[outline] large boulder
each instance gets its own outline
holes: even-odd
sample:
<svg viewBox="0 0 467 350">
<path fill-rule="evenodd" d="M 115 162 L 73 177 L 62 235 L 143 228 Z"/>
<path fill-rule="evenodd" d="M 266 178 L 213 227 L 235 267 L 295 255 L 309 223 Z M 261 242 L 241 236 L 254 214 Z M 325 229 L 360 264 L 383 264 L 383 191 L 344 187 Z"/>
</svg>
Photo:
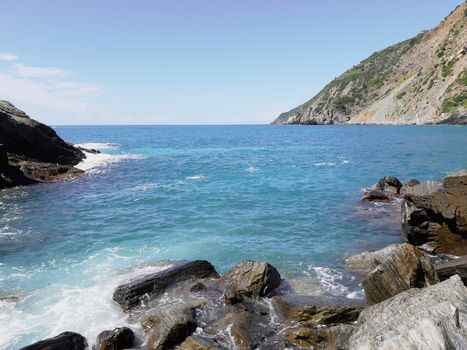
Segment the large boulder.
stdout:
<svg viewBox="0 0 467 350">
<path fill-rule="evenodd" d="M 406 189 L 402 210 L 402 226 L 403 236 L 410 244 L 419 245 L 429 244 L 436 252 L 458 255 L 467 255 L 467 172 L 461 172 L 446 176 L 442 181 L 429 181 Z"/>
<path fill-rule="evenodd" d="M 429 259 L 423 256 L 422 252 L 417 248 L 409 244 L 402 244 L 394 251 L 375 269 L 369 273 L 362 283 L 369 304 L 377 303 L 406 290 L 416 287 L 425 287 L 433 284 L 438 281 L 435 271 Z"/>
<path fill-rule="evenodd" d="M 383 248 L 379 250 L 373 251 L 365 251 L 348 257 L 343 260 L 343 265 L 349 269 L 354 271 L 365 272 L 369 272 L 381 264 L 387 257 L 400 248 L 401 244 L 393 244 Z"/>
<path fill-rule="evenodd" d="M 163 269 L 128 282 L 117 287 L 113 295 L 113 300 L 119 304 L 123 309 L 127 311 L 141 304 L 142 299 L 154 298 L 163 293 L 167 288 L 172 287 L 179 283 L 191 280 L 203 278 L 218 278 L 219 276 L 211 263 L 205 260 L 195 260 L 193 261 L 181 260 L 172 261 Z"/>
<path fill-rule="evenodd" d="M 279 316 L 287 323 L 310 326 L 323 325 L 333 325 L 341 323 L 349 323 L 357 320 L 360 312 L 363 308 L 363 304 L 344 298 L 340 298 L 328 295 L 313 296 L 290 294 L 275 296 L 272 299 L 272 303 Z"/>
<path fill-rule="evenodd" d="M 389 193 L 389 194 L 396 195 L 400 193 L 400 189 L 402 188 L 402 183 L 396 177 L 392 176 L 385 176 L 385 177 L 379 180 L 378 183 L 372 186 L 372 190 L 377 190 Z"/>
<path fill-rule="evenodd" d="M 442 349 L 465 349 L 467 342 L 467 289 L 463 284 L 459 276 L 454 276 L 445 281 L 424 289 L 411 289 L 375 305 L 369 307 L 361 312 L 358 321 L 356 331 L 349 337 L 349 349 L 423 349 L 429 350 Z"/>
<path fill-rule="evenodd" d="M 131 348 L 133 345 L 135 337 L 133 331 L 125 326 L 120 328 L 116 328 L 112 330 L 107 330 L 100 333 L 97 338 L 96 345 L 96 350 L 121 350 Z"/>
<path fill-rule="evenodd" d="M 465 285 L 467 285 L 467 256 L 462 256 L 462 257 L 448 261 L 438 263 L 434 265 L 435 270 L 440 280 L 443 281 L 449 278 L 454 275 L 459 275 Z"/>
<path fill-rule="evenodd" d="M 222 279 L 224 286 L 224 295 L 227 302 L 233 304 L 243 301 L 246 298 L 253 298 L 267 295 L 280 285 L 281 279 L 280 275 L 277 269 L 268 263 L 252 261 L 253 260 L 243 260 L 238 263 L 222 277 Z"/>
<path fill-rule="evenodd" d="M 86 350 L 88 345 L 86 339 L 81 335 L 77 333 L 71 332 L 64 332 L 52 338 L 45 339 L 25 347 L 24 347 L 19 350 Z"/>
</svg>

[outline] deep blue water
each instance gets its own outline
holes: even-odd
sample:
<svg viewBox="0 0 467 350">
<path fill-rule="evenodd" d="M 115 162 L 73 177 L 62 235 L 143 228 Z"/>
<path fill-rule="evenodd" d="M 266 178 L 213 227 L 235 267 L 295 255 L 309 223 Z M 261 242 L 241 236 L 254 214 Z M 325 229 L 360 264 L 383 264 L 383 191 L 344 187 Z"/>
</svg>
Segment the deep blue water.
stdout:
<svg viewBox="0 0 467 350">
<path fill-rule="evenodd" d="M 0 303 L 0 348 L 16 349 L 33 341 L 67 330 L 78 331 L 92 339 L 100 330 L 125 324 L 124 316 L 110 301 L 114 287 L 135 268 L 144 271 L 144 265 L 165 258 L 208 259 L 221 273 L 242 258 L 267 261 L 275 265 L 284 276 L 301 279 L 301 286 L 315 285 L 330 292 L 351 297 L 360 297 L 358 281 L 341 268 L 341 256 L 363 249 L 380 247 L 401 239 L 397 209 L 390 206 L 365 205 L 358 202 L 363 190 L 385 175 L 395 175 L 405 182 L 411 178 L 438 179 L 450 172 L 467 168 L 467 127 L 404 126 L 98 126 L 56 127 L 57 133 L 72 143 L 98 143 L 104 154 L 92 157 L 86 165 L 89 175 L 71 181 L 0 191 L 0 293 L 21 296 L 18 303 Z"/>
</svg>

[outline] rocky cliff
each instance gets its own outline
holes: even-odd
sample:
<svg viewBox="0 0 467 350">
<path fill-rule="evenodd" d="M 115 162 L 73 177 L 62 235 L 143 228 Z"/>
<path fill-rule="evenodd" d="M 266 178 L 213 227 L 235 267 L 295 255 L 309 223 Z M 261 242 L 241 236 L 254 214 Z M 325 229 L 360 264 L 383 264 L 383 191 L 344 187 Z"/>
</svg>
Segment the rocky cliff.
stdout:
<svg viewBox="0 0 467 350">
<path fill-rule="evenodd" d="M 0 189 L 4 188 L 41 182 L 50 181 L 83 172 L 73 167 L 85 158 L 85 154 L 79 149 L 61 139 L 52 128 L 33 119 L 7 101 L 0 101 Z"/>
<path fill-rule="evenodd" d="M 348 70 L 328 84 L 313 98 L 301 105 L 280 115 L 272 124 L 449 124 L 467 124 L 467 1 L 453 11 L 435 28 L 373 54 L 362 62 Z"/>
</svg>

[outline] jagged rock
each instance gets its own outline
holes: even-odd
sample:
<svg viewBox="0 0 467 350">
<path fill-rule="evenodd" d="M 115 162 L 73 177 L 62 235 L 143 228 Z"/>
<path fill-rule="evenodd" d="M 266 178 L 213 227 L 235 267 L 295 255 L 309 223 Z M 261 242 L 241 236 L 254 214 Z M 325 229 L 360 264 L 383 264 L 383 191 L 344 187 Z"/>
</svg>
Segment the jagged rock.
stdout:
<svg viewBox="0 0 467 350">
<path fill-rule="evenodd" d="M 361 200 L 368 201 L 386 201 L 390 199 L 388 195 L 382 191 L 380 190 L 372 190 L 368 192 L 366 192 L 362 195 Z"/>
<path fill-rule="evenodd" d="M 335 326 L 322 328 L 298 327 L 289 328 L 284 331 L 284 335 L 290 343 L 302 349 L 321 349 L 326 350 L 347 349 L 348 340 L 355 328 L 354 326 L 346 324 L 340 324 Z"/>
<path fill-rule="evenodd" d="M 430 244 L 435 252 L 459 255 L 467 255 L 467 172 L 461 172 L 446 176 L 442 181 L 429 181 L 407 189 L 402 207 L 402 225 L 403 237 L 410 243 L 416 245 Z"/>
<path fill-rule="evenodd" d="M 192 305 L 185 305 L 166 305 L 161 309 L 154 310 L 152 313 L 145 317 L 142 323 L 144 329 L 149 332 L 149 337 L 147 343 L 147 350 L 167 350 L 171 349 L 185 341 L 187 337 L 194 333 L 198 325 L 195 319 L 195 314 L 196 308 Z"/>
<path fill-rule="evenodd" d="M 227 302 L 231 304 L 243 301 L 246 298 L 251 298 L 264 296 L 270 293 L 280 284 L 281 280 L 280 274 L 275 267 L 267 263 L 253 261 L 251 260 L 243 260 L 237 264 L 222 277 L 222 280 L 224 284 L 224 295 Z"/>
<path fill-rule="evenodd" d="M 456 275 L 445 281 L 424 289 L 410 289 L 382 302 L 369 307 L 361 312 L 357 325 L 356 331 L 349 337 L 349 349 L 423 349 L 429 350 L 442 349 L 465 349 L 467 342 L 467 289 L 463 284 L 460 277 Z"/>
<path fill-rule="evenodd" d="M 402 183 L 396 177 L 392 176 L 385 176 L 385 177 L 379 180 L 377 184 L 373 185 L 372 188 L 374 190 L 380 190 L 378 191 L 386 192 L 393 195 L 399 194 L 402 187 Z"/>
<path fill-rule="evenodd" d="M 216 341 L 218 340 L 212 338 L 202 337 L 194 334 L 187 338 L 177 349 L 180 350 L 228 350 Z"/>
<path fill-rule="evenodd" d="M 112 330 L 107 330 L 100 333 L 97 338 L 96 345 L 97 343 L 96 350 L 121 350 L 131 348 L 133 345 L 135 337 L 133 331 L 125 326 L 120 328 L 116 328 Z"/>
<path fill-rule="evenodd" d="M 409 244 L 402 244 L 393 252 L 375 269 L 369 273 L 362 283 L 368 302 L 372 304 L 380 302 L 399 293 L 414 287 L 425 287 L 436 283 L 438 279 L 429 259 L 425 258 L 420 250 Z"/>
<path fill-rule="evenodd" d="M 85 350 L 88 345 L 86 339 L 81 335 L 77 333 L 71 332 L 64 332 L 54 337 L 43 340 L 22 348 L 19 350 Z"/>
<path fill-rule="evenodd" d="M 154 298 L 162 293 L 168 288 L 174 286 L 175 284 L 189 280 L 201 278 L 218 278 L 219 276 L 212 265 L 209 261 L 201 260 L 190 261 L 184 260 L 173 261 L 161 271 L 146 275 L 137 279 L 121 285 L 117 287 L 113 295 L 113 300 L 117 302 L 123 309 L 127 311 L 134 307 L 139 306 L 143 298 Z"/>
<path fill-rule="evenodd" d="M 374 251 L 365 251 L 352 256 L 348 257 L 343 260 L 343 265 L 351 270 L 365 272 L 369 272 L 378 266 L 391 254 L 399 248 L 400 248 L 401 244 L 392 244 L 382 249 Z"/>
<path fill-rule="evenodd" d="M 454 275 L 459 275 L 465 285 L 467 285 L 467 256 L 462 256 L 462 257 L 445 262 L 442 262 L 434 265 L 435 270 L 440 280 L 443 281 L 449 278 Z"/>
<path fill-rule="evenodd" d="M 291 294 L 286 294 L 281 296 L 273 296 L 272 301 L 273 305 L 277 312 L 286 322 L 296 324 L 312 326 L 313 325 L 330 325 L 355 321 L 363 307 L 363 305 L 350 300 L 346 298 L 340 298 L 332 296 L 310 296 Z"/>
</svg>

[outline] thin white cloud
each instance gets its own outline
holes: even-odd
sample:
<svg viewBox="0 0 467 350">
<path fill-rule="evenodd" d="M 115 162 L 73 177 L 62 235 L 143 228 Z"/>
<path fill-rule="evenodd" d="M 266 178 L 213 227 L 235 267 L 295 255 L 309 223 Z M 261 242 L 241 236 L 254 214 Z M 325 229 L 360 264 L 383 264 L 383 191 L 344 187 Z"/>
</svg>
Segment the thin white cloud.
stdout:
<svg viewBox="0 0 467 350">
<path fill-rule="evenodd" d="M 15 55 L 11 53 L 7 52 L 3 53 L 0 53 L 0 61 L 13 61 L 18 59 L 19 58 Z"/>
<path fill-rule="evenodd" d="M 28 66 L 17 62 L 14 66 L 19 76 L 25 78 L 44 78 L 61 77 L 65 77 L 73 74 L 69 71 L 58 68 L 48 67 L 42 67 Z"/>
</svg>

